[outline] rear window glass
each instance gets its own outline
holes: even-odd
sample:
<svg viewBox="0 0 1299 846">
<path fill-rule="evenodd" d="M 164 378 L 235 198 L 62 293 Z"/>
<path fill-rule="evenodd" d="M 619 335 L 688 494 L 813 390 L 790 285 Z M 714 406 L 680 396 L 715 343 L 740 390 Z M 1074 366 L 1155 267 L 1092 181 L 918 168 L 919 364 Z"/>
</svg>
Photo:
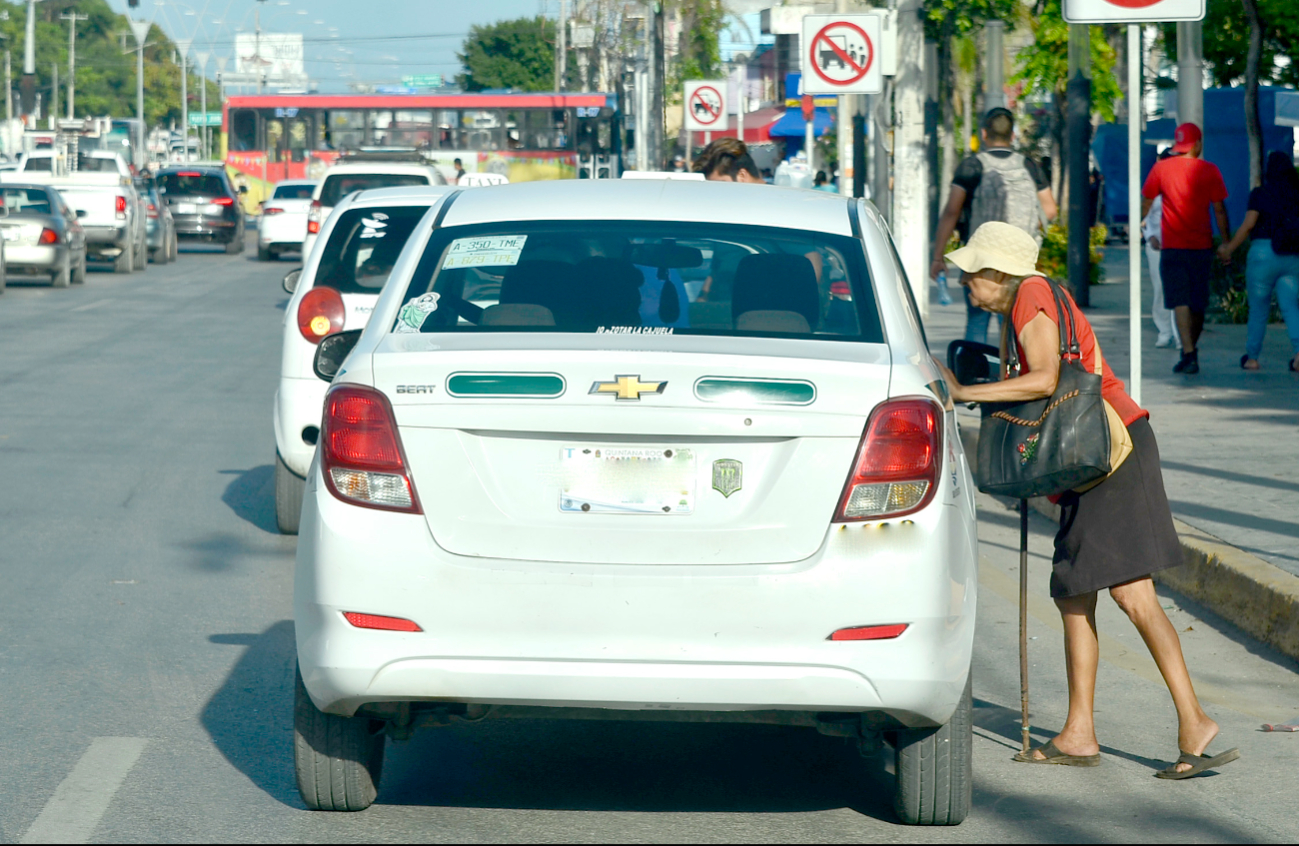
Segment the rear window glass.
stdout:
<svg viewBox="0 0 1299 846">
<path fill-rule="evenodd" d="M 111 158 L 90 157 L 79 154 L 77 162 L 78 170 L 82 172 L 103 172 L 118 173 L 119 171 L 116 160 Z"/>
<path fill-rule="evenodd" d="M 429 206 L 404 206 L 387 208 L 351 209 L 339 217 L 323 250 L 313 285 L 333 288 L 342 293 L 378 293 L 382 287 L 413 230 L 427 210 Z"/>
<path fill-rule="evenodd" d="M 406 294 L 393 332 L 557 332 L 785 337 L 882 342 L 883 336 L 861 244 L 851 238 L 810 232 L 701 223 L 576 221 L 499 224 L 444 228 L 434 233 Z"/>
<path fill-rule="evenodd" d="M 423 186 L 430 184 L 428 177 L 421 174 L 376 173 L 372 174 L 352 173 L 327 176 L 321 189 L 320 200 L 322 206 L 333 208 L 345 197 L 355 191 L 392 187 Z"/>
<path fill-rule="evenodd" d="M 225 183 L 220 176 L 195 172 L 174 172 L 157 175 L 157 182 L 160 188 L 170 195 L 198 195 L 221 196 L 226 194 Z"/>
<path fill-rule="evenodd" d="M 53 168 L 53 157 L 42 156 L 40 157 L 31 157 L 27 159 L 22 168 L 27 171 L 39 171 L 50 172 Z"/>
<path fill-rule="evenodd" d="M 43 190 L 37 189 L 5 188 L 2 193 L 4 206 L 12 214 L 22 213 L 45 214 L 51 214 L 51 206 L 48 194 Z"/>
<path fill-rule="evenodd" d="M 314 184 L 298 184 L 296 185 L 280 185 L 276 187 L 273 195 L 273 199 L 311 199 L 314 191 Z"/>
</svg>

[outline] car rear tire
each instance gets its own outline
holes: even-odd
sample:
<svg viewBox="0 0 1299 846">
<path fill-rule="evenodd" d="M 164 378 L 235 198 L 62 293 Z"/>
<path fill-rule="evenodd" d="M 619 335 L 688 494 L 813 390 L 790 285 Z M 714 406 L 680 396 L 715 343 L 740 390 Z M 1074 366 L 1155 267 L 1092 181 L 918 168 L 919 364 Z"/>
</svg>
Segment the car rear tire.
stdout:
<svg viewBox="0 0 1299 846">
<path fill-rule="evenodd" d="M 276 255 L 271 251 L 269 247 L 258 246 L 258 261 L 265 262 L 276 260 Z"/>
<path fill-rule="evenodd" d="M 376 798 L 381 776 L 385 745 L 383 722 L 362 717 L 347 718 L 320 712 L 309 698 L 299 670 L 295 675 L 294 728 L 294 756 L 297 784 L 302 800 L 310 810 L 331 811 L 359 811 L 368 808 Z"/>
<path fill-rule="evenodd" d="M 87 259 L 84 254 L 72 272 L 71 282 L 75 285 L 81 285 L 85 283 L 87 274 Z"/>
<path fill-rule="evenodd" d="M 239 237 L 236 237 L 225 245 L 225 252 L 229 255 L 234 255 L 240 253 L 242 250 L 242 243 Z"/>
<path fill-rule="evenodd" d="M 134 265 L 133 269 L 137 271 L 142 271 L 147 268 L 148 258 L 147 241 L 137 245 L 133 252 Z"/>
<path fill-rule="evenodd" d="M 972 798 L 972 697 L 970 680 L 967 676 L 967 684 L 956 710 L 947 724 L 936 729 L 915 729 L 898 731 L 894 742 L 895 756 L 896 788 L 894 806 L 899 819 L 907 825 L 958 825 L 968 816 Z"/>
<path fill-rule="evenodd" d="M 277 452 L 275 478 L 275 495 L 277 527 L 282 534 L 291 535 L 298 535 L 302 504 L 305 492 L 305 480 L 298 476 L 289 469 Z"/>
<path fill-rule="evenodd" d="M 70 259 L 67 259 L 59 270 L 52 274 L 51 283 L 53 288 L 67 288 L 71 282 L 71 272 Z"/>
<path fill-rule="evenodd" d="M 114 272 L 118 274 L 126 274 L 131 273 L 134 265 L 133 249 L 131 245 L 127 245 L 119 255 L 114 260 Z"/>
<path fill-rule="evenodd" d="M 173 229 L 170 237 L 168 249 L 169 251 L 169 260 L 174 262 L 178 260 L 178 237 Z"/>
</svg>

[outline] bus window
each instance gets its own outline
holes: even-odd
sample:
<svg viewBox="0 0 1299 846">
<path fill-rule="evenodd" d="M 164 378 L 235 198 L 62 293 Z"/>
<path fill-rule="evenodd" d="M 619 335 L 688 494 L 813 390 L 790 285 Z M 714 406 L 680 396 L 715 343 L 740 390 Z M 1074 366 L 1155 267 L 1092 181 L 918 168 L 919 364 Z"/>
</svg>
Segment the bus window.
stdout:
<svg viewBox="0 0 1299 846">
<path fill-rule="evenodd" d="M 397 146 L 422 148 L 432 145 L 432 125 L 433 115 L 431 111 L 396 111 L 394 120 L 392 136 L 392 143 Z"/>
<path fill-rule="evenodd" d="M 392 111 L 387 110 L 375 110 L 370 112 L 370 118 L 369 122 L 370 132 L 369 143 L 379 146 L 385 146 L 391 144 Z"/>
<path fill-rule="evenodd" d="M 243 152 L 258 150 L 259 146 L 257 142 L 257 117 L 255 111 L 248 109 L 231 110 L 230 116 L 231 134 L 231 150 Z"/>
<path fill-rule="evenodd" d="M 306 118 L 296 118 L 289 121 L 287 137 L 287 158 L 291 161 L 301 163 L 305 158 L 306 152 L 309 148 L 310 120 Z"/>
<path fill-rule="evenodd" d="M 335 111 L 328 112 L 326 143 L 331 149 L 354 148 L 364 146 L 364 111 Z"/>
<path fill-rule="evenodd" d="M 280 152 L 282 148 L 285 129 L 283 119 L 267 119 L 265 123 L 266 148 L 269 162 L 279 162 L 281 158 Z"/>
</svg>

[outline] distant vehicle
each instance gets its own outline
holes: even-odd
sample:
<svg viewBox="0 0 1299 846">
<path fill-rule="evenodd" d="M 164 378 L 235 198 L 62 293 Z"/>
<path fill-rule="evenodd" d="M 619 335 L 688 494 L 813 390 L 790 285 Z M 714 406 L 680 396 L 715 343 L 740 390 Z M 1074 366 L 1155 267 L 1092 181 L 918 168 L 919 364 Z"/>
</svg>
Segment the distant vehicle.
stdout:
<svg viewBox="0 0 1299 846">
<path fill-rule="evenodd" d="M 145 203 L 147 227 L 147 242 L 150 262 L 165 264 L 175 260 L 178 256 L 178 245 L 175 222 L 153 176 L 136 176 L 133 182 Z"/>
<path fill-rule="evenodd" d="M 0 184 L 0 194 L 5 212 L 0 219 L 0 230 L 4 243 L 4 272 L 50 276 L 52 286 L 58 288 L 84 283 L 87 270 L 86 239 L 78 214 L 57 190 L 46 184 Z"/>
<path fill-rule="evenodd" d="M 262 204 L 261 213 L 258 223 L 258 260 L 269 261 L 275 259 L 283 252 L 302 252 L 307 233 L 307 223 L 313 195 L 317 182 L 313 180 L 287 180 L 276 185 L 272 196 Z"/>
<path fill-rule="evenodd" d="M 376 155 L 364 161 L 341 163 L 330 168 L 314 191 L 307 221 L 307 234 L 302 247 L 304 258 L 308 257 L 324 224 L 340 201 L 354 192 L 387 187 L 433 186 L 446 185 L 448 181 L 436 167 L 416 161 L 404 161 L 388 159 Z"/>
<path fill-rule="evenodd" d="M 224 245 L 227 254 L 237 254 L 244 250 L 245 219 L 239 200 L 239 193 L 231 182 L 224 167 L 202 167 L 191 165 L 177 165 L 158 169 L 155 178 L 173 216 L 178 239 Z"/>
<path fill-rule="evenodd" d="M 974 712 L 970 676 L 978 594 L 978 544 L 973 482 L 949 399 L 885 223 L 865 201 L 817 192 L 792 197 L 762 185 L 607 180 L 533 183 L 449 194 L 416 225 L 362 332 L 337 332 L 320 341 L 314 365 L 321 380 L 331 379 L 300 517 L 294 597 L 297 662 L 293 745 L 300 798 L 312 810 L 358 811 L 376 800 L 387 736 L 444 724 L 475 726 L 498 718 L 632 719 L 803 726 L 893 756 L 895 810 L 905 824 L 953 825 L 970 811 Z M 684 300 L 673 278 L 687 270 L 713 278 L 707 302 Z M 845 774 L 832 787 L 877 791 L 878 776 Z"/>
<path fill-rule="evenodd" d="M 449 188 L 407 187 L 364 191 L 344 199 L 321 231 L 321 249 L 305 256 L 305 266 L 285 278 L 294 280 L 285 315 L 280 380 L 275 399 L 273 418 L 277 456 L 275 489 L 277 522 L 281 532 L 296 533 L 306 476 L 315 451 L 326 385 L 312 371 L 312 360 L 321 337 L 334 332 L 365 327 L 382 285 L 412 230 L 427 210 L 449 192 Z"/>
</svg>

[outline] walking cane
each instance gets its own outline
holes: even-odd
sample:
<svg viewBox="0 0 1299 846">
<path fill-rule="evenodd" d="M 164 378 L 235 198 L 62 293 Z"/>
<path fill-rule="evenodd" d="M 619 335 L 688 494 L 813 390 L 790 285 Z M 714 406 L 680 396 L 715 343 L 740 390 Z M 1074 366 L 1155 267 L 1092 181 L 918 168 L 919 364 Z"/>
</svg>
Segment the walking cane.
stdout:
<svg viewBox="0 0 1299 846">
<path fill-rule="evenodd" d="M 1027 640 L 1027 597 L 1028 575 L 1028 499 L 1021 499 L 1019 504 L 1020 516 L 1020 573 L 1019 596 L 1019 644 L 1021 700 L 1022 745 L 1024 753 L 1028 753 L 1030 744 L 1029 703 Z"/>
</svg>

